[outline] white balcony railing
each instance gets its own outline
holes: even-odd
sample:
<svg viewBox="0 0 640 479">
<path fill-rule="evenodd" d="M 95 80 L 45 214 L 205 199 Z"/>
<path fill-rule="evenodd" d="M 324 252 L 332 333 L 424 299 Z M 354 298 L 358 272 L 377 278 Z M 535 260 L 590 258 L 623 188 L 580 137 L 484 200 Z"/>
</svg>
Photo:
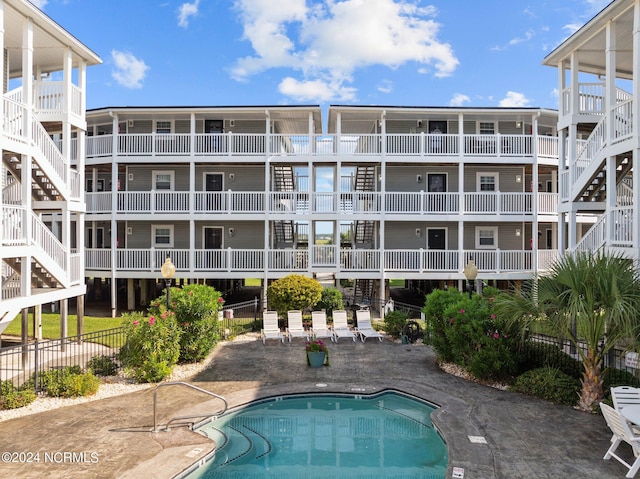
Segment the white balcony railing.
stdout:
<svg viewBox="0 0 640 479">
<path fill-rule="evenodd" d="M 516 135 L 424 134 L 387 134 L 311 135 L 254 134 L 229 132 L 224 134 L 155 134 L 116 134 L 115 149 L 113 135 L 90 136 L 86 138 L 86 158 L 95 158 L 110 156 L 171 156 L 180 157 L 205 155 L 211 157 L 248 156 L 321 156 L 348 155 L 360 157 L 387 155 L 391 157 L 415 157 L 432 156 L 465 157 L 491 156 L 527 158 L 533 155 L 533 135 Z M 557 158 L 557 137 L 538 137 L 538 149 L 542 157 Z M 72 151 L 78 151 L 74 143 Z"/>
<path fill-rule="evenodd" d="M 321 270 L 327 268 L 339 273 L 370 272 L 444 273 L 460 273 L 468 260 L 473 257 L 481 273 L 522 273 L 528 275 L 533 273 L 533 252 L 529 250 L 476 250 L 460 252 L 456 250 L 396 249 L 391 250 L 355 249 L 340 248 L 335 245 L 315 245 L 310 248 L 265 250 L 259 249 L 240 249 L 196 250 L 176 249 L 170 250 L 171 257 L 178 271 L 191 272 L 221 272 L 238 271 L 249 272 L 306 271 L 310 268 Z M 85 252 L 85 268 L 89 271 L 145 271 L 159 274 L 168 250 L 156 249 L 117 249 L 116 265 L 111 265 L 111 250 L 87 248 Z M 538 271 L 547 270 L 557 257 L 557 250 L 538 250 Z"/>
<path fill-rule="evenodd" d="M 528 214 L 532 212 L 532 193 L 463 193 L 465 209 L 460 211 L 458 193 L 335 193 L 315 193 L 279 192 L 266 194 L 271 198 L 269 214 L 350 213 L 424 214 L 445 213 L 449 214 L 480 213 L 511 214 Z M 184 212 L 232 214 L 237 213 L 264 214 L 265 194 L 260 192 L 224 192 L 216 193 L 194 192 L 193 210 L 190 206 L 190 195 L 186 192 L 118 192 L 118 203 L 117 212 L 121 214 L 152 213 L 180 213 Z M 111 213 L 111 192 L 106 192 L 86 193 L 85 199 L 88 213 Z M 540 213 L 551 213 L 556 211 L 557 193 L 539 193 Z"/>
<path fill-rule="evenodd" d="M 557 212 L 558 193 L 475 192 L 471 193 L 407 193 L 393 192 L 385 193 L 351 192 L 347 193 L 263 192 L 195 192 L 192 197 L 189 192 L 149 191 L 145 192 L 121 191 L 117 193 L 117 214 L 189 213 L 200 214 L 261 214 L 268 213 L 274 215 L 307 214 L 356 214 L 360 215 L 384 213 L 390 215 L 459 214 L 487 214 L 514 215 L 531 214 L 533 210 L 533 198 L 538 198 L 539 213 L 546 214 Z M 88 213 L 112 213 L 112 192 L 96 192 L 84 194 Z"/>
</svg>

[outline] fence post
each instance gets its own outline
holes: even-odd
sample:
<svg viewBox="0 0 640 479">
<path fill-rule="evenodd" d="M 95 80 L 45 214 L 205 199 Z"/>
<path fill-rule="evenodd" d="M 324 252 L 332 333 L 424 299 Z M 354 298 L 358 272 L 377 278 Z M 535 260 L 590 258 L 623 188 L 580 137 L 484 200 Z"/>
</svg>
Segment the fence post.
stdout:
<svg viewBox="0 0 640 479">
<path fill-rule="evenodd" d="M 257 322 L 258 312 L 258 298 L 256 295 L 254 298 L 254 326 L 253 328 L 254 332 L 259 330 L 258 329 L 257 326 L 258 326 Z"/>
<path fill-rule="evenodd" d="M 34 348 L 34 384 L 35 392 L 37 393 L 39 389 L 39 377 L 38 371 L 39 363 L 38 358 L 39 360 L 39 342 L 37 338 L 35 339 Z"/>
</svg>

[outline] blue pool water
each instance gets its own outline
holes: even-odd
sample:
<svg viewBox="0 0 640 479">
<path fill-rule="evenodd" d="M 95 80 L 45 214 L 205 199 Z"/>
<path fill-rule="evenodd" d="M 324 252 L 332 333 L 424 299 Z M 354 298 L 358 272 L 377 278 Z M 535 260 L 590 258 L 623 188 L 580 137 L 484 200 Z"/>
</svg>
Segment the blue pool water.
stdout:
<svg viewBox="0 0 640 479">
<path fill-rule="evenodd" d="M 288 397 L 259 402 L 227 415 L 204 426 L 200 430 L 216 441 L 218 448 L 213 459 L 186 477 L 190 479 L 237 478 L 249 479 L 254 478 L 392 478 L 439 479 L 445 477 L 448 458 L 446 445 L 431 423 L 430 415 L 435 407 L 396 392 L 386 392 L 372 397 L 317 395 Z"/>
</svg>

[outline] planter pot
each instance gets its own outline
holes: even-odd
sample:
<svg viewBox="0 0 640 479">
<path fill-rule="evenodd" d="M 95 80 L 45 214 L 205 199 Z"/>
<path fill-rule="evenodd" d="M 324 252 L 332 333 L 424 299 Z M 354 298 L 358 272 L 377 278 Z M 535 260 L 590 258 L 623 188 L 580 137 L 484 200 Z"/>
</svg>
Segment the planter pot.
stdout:
<svg viewBox="0 0 640 479">
<path fill-rule="evenodd" d="M 325 352 L 316 352 L 308 351 L 307 354 L 309 362 L 309 365 L 313 368 L 318 368 L 322 367 L 325 361 Z"/>
</svg>

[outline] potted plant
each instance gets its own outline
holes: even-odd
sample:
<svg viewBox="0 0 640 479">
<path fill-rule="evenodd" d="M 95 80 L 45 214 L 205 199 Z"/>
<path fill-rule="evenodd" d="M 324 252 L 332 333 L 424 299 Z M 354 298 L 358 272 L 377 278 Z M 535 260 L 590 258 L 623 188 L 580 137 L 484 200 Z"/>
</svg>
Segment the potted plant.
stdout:
<svg viewBox="0 0 640 479">
<path fill-rule="evenodd" d="M 329 354 L 328 349 L 325 343 L 319 339 L 314 340 L 306 342 L 305 348 L 307 357 L 307 365 L 312 367 L 317 368 L 324 366 L 329 366 Z"/>
</svg>

